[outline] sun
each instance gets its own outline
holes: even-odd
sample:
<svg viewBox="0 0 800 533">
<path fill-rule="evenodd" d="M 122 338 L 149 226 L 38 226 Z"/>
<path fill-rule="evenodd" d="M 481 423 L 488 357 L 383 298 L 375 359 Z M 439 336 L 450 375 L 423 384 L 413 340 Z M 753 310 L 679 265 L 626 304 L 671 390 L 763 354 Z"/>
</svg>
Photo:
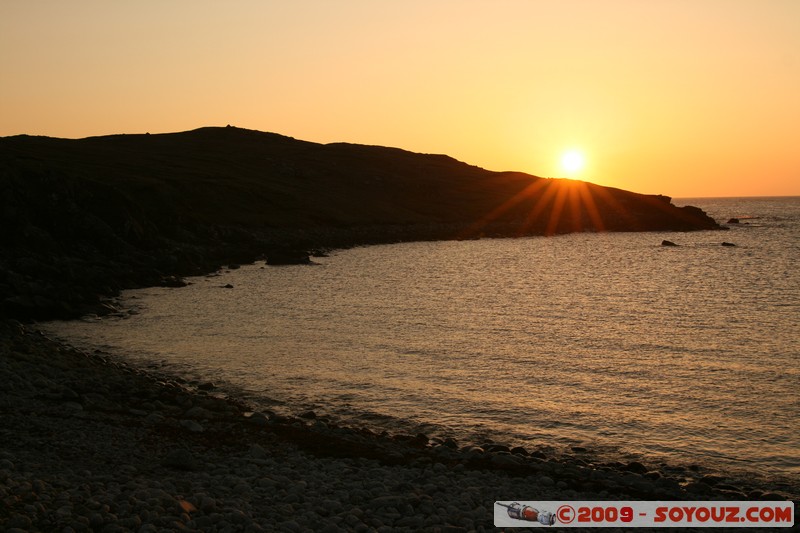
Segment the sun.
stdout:
<svg viewBox="0 0 800 533">
<path fill-rule="evenodd" d="M 572 149 L 563 153 L 561 159 L 561 166 L 564 171 L 570 175 L 576 175 L 582 170 L 585 164 L 585 159 L 583 154 L 577 150 Z"/>
</svg>

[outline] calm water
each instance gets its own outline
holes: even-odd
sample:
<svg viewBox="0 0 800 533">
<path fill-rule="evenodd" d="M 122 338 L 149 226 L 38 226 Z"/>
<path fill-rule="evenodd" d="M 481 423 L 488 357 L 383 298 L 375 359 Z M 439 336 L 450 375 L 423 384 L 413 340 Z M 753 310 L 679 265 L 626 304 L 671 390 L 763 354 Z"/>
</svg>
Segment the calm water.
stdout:
<svg viewBox="0 0 800 533">
<path fill-rule="evenodd" d="M 132 317 L 47 324 L 47 329 L 75 343 L 108 349 L 143 364 L 156 363 L 188 377 L 222 383 L 266 408 L 290 413 L 310 409 L 345 423 L 392 431 L 454 436 L 464 442 L 499 441 L 529 447 L 583 445 L 608 458 L 633 458 L 677 464 L 700 463 L 714 468 L 800 477 L 800 269 L 800 198 L 684 199 L 675 203 L 698 205 L 722 222 L 737 216 L 743 221 L 726 232 L 601 234 L 375 246 L 335 252 L 315 266 L 266 267 L 254 264 L 213 277 L 193 279 L 194 285 L 180 289 L 153 288 L 125 293 L 124 304 L 141 311 Z M 681 247 L 660 247 L 661 239 L 673 240 Z"/>
</svg>

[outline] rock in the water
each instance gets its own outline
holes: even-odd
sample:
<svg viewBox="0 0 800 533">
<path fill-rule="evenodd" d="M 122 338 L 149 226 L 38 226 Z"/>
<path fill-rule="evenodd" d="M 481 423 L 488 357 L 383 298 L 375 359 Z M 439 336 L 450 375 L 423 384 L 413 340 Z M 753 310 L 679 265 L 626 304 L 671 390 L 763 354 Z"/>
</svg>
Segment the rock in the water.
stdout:
<svg viewBox="0 0 800 533">
<path fill-rule="evenodd" d="M 671 241 L 667 240 L 662 240 L 661 246 L 678 246 L 677 244 Z"/>
<path fill-rule="evenodd" d="M 736 244 L 728 242 L 722 242 L 721 245 L 725 247 L 735 247 L 736 245 Z"/>
<path fill-rule="evenodd" d="M 730 218 L 727 223 L 730 224 L 736 224 L 740 223 L 740 220 L 737 218 Z"/>
</svg>

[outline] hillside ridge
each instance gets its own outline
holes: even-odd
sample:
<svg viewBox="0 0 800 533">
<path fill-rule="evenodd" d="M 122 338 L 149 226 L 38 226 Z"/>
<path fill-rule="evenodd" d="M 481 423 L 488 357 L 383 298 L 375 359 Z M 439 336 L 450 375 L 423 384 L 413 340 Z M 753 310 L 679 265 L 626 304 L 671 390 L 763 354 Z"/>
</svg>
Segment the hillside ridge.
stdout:
<svg viewBox="0 0 800 533">
<path fill-rule="evenodd" d="M 718 224 L 697 208 L 672 206 L 670 197 L 642 194 L 571 180 L 544 178 L 518 172 L 493 172 L 439 154 L 420 154 L 397 148 L 341 143 L 320 144 L 276 134 L 231 127 L 207 127 L 179 133 L 126 134 L 70 139 L 19 135 L 0 140 L 0 314 L 17 318 L 76 317 L 122 289 L 160 283 L 175 276 L 205 273 L 224 263 L 251 261 L 277 250 L 296 249 L 309 250 L 401 241 L 558 234 L 579 231 L 679 231 L 719 229 Z"/>
</svg>

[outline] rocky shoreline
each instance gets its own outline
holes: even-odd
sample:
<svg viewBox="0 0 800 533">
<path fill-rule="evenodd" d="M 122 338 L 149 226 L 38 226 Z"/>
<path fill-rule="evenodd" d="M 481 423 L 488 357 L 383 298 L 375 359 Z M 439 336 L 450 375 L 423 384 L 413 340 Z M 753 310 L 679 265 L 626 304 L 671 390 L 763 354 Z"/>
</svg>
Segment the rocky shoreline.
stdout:
<svg viewBox="0 0 800 533">
<path fill-rule="evenodd" d="M 21 320 L 67 319 L 104 311 L 102 300 L 126 289 L 176 283 L 178 277 L 205 274 L 224 264 L 253 262 L 258 258 L 299 260 L 314 250 L 403 241 L 465 239 L 498 236 L 548 235 L 584 231 L 688 231 L 721 229 L 720 225 L 697 207 L 676 207 L 667 196 L 641 194 L 585 183 L 537 177 L 517 172 L 490 172 L 441 155 L 417 154 L 393 148 L 339 144 L 319 145 L 274 134 L 229 127 L 159 135 L 117 135 L 76 140 L 21 136 L 0 138 L 0 317 Z"/>
<path fill-rule="evenodd" d="M 490 172 L 443 156 L 412 153 L 390 148 L 338 144 L 319 145 L 272 134 L 229 128 L 207 128 L 179 134 L 119 136 L 72 140 L 20 136 L 0 139 L 0 412 L 0 531 L 137 531 L 484 531 L 492 528 L 495 500 L 578 499 L 784 499 L 800 494 L 791 484 L 762 487 L 686 468 L 597 461 L 584 449 L 567 458 L 491 442 L 475 446 L 422 435 L 386 435 L 363 428 L 344 428 L 311 412 L 289 418 L 253 409 L 208 383 L 193 383 L 126 365 L 114 356 L 77 350 L 40 335 L 30 321 L 114 312 L 107 300 L 124 289 L 156 285 L 181 286 L 183 276 L 204 274 L 230 263 L 306 261 L 309 253 L 352 246 L 406 241 L 549 235 L 581 231 L 689 231 L 722 229 L 698 208 L 672 206 L 670 198 L 512 172 Z"/>
<path fill-rule="evenodd" d="M 787 500 L 800 494 L 797 486 L 756 487 L 698 470 L 662 466 L 652 468 L 639 463 L 596 463 L 578 458 L 556 458 L 537 452 L 490 442 L 482 446 L 461 446 L 453 440 L 431 439 L 424 435 L 378 435 L 366 428 L 340 428 L 310 412 L 291 418 L 251 410 L 248 406 L 219 392 L 212 383 L 192 383 L 139 370 L 100 353 L 85 353 L 45 337 L 32 326 L 4 320 L 0 324 L 0 490 L 0 531 L 101 531 L 105 532 L 212 531 L 484 531 L 493 529 L 493 501 L 513 499 L 534 500 Z"/>
</svg>

